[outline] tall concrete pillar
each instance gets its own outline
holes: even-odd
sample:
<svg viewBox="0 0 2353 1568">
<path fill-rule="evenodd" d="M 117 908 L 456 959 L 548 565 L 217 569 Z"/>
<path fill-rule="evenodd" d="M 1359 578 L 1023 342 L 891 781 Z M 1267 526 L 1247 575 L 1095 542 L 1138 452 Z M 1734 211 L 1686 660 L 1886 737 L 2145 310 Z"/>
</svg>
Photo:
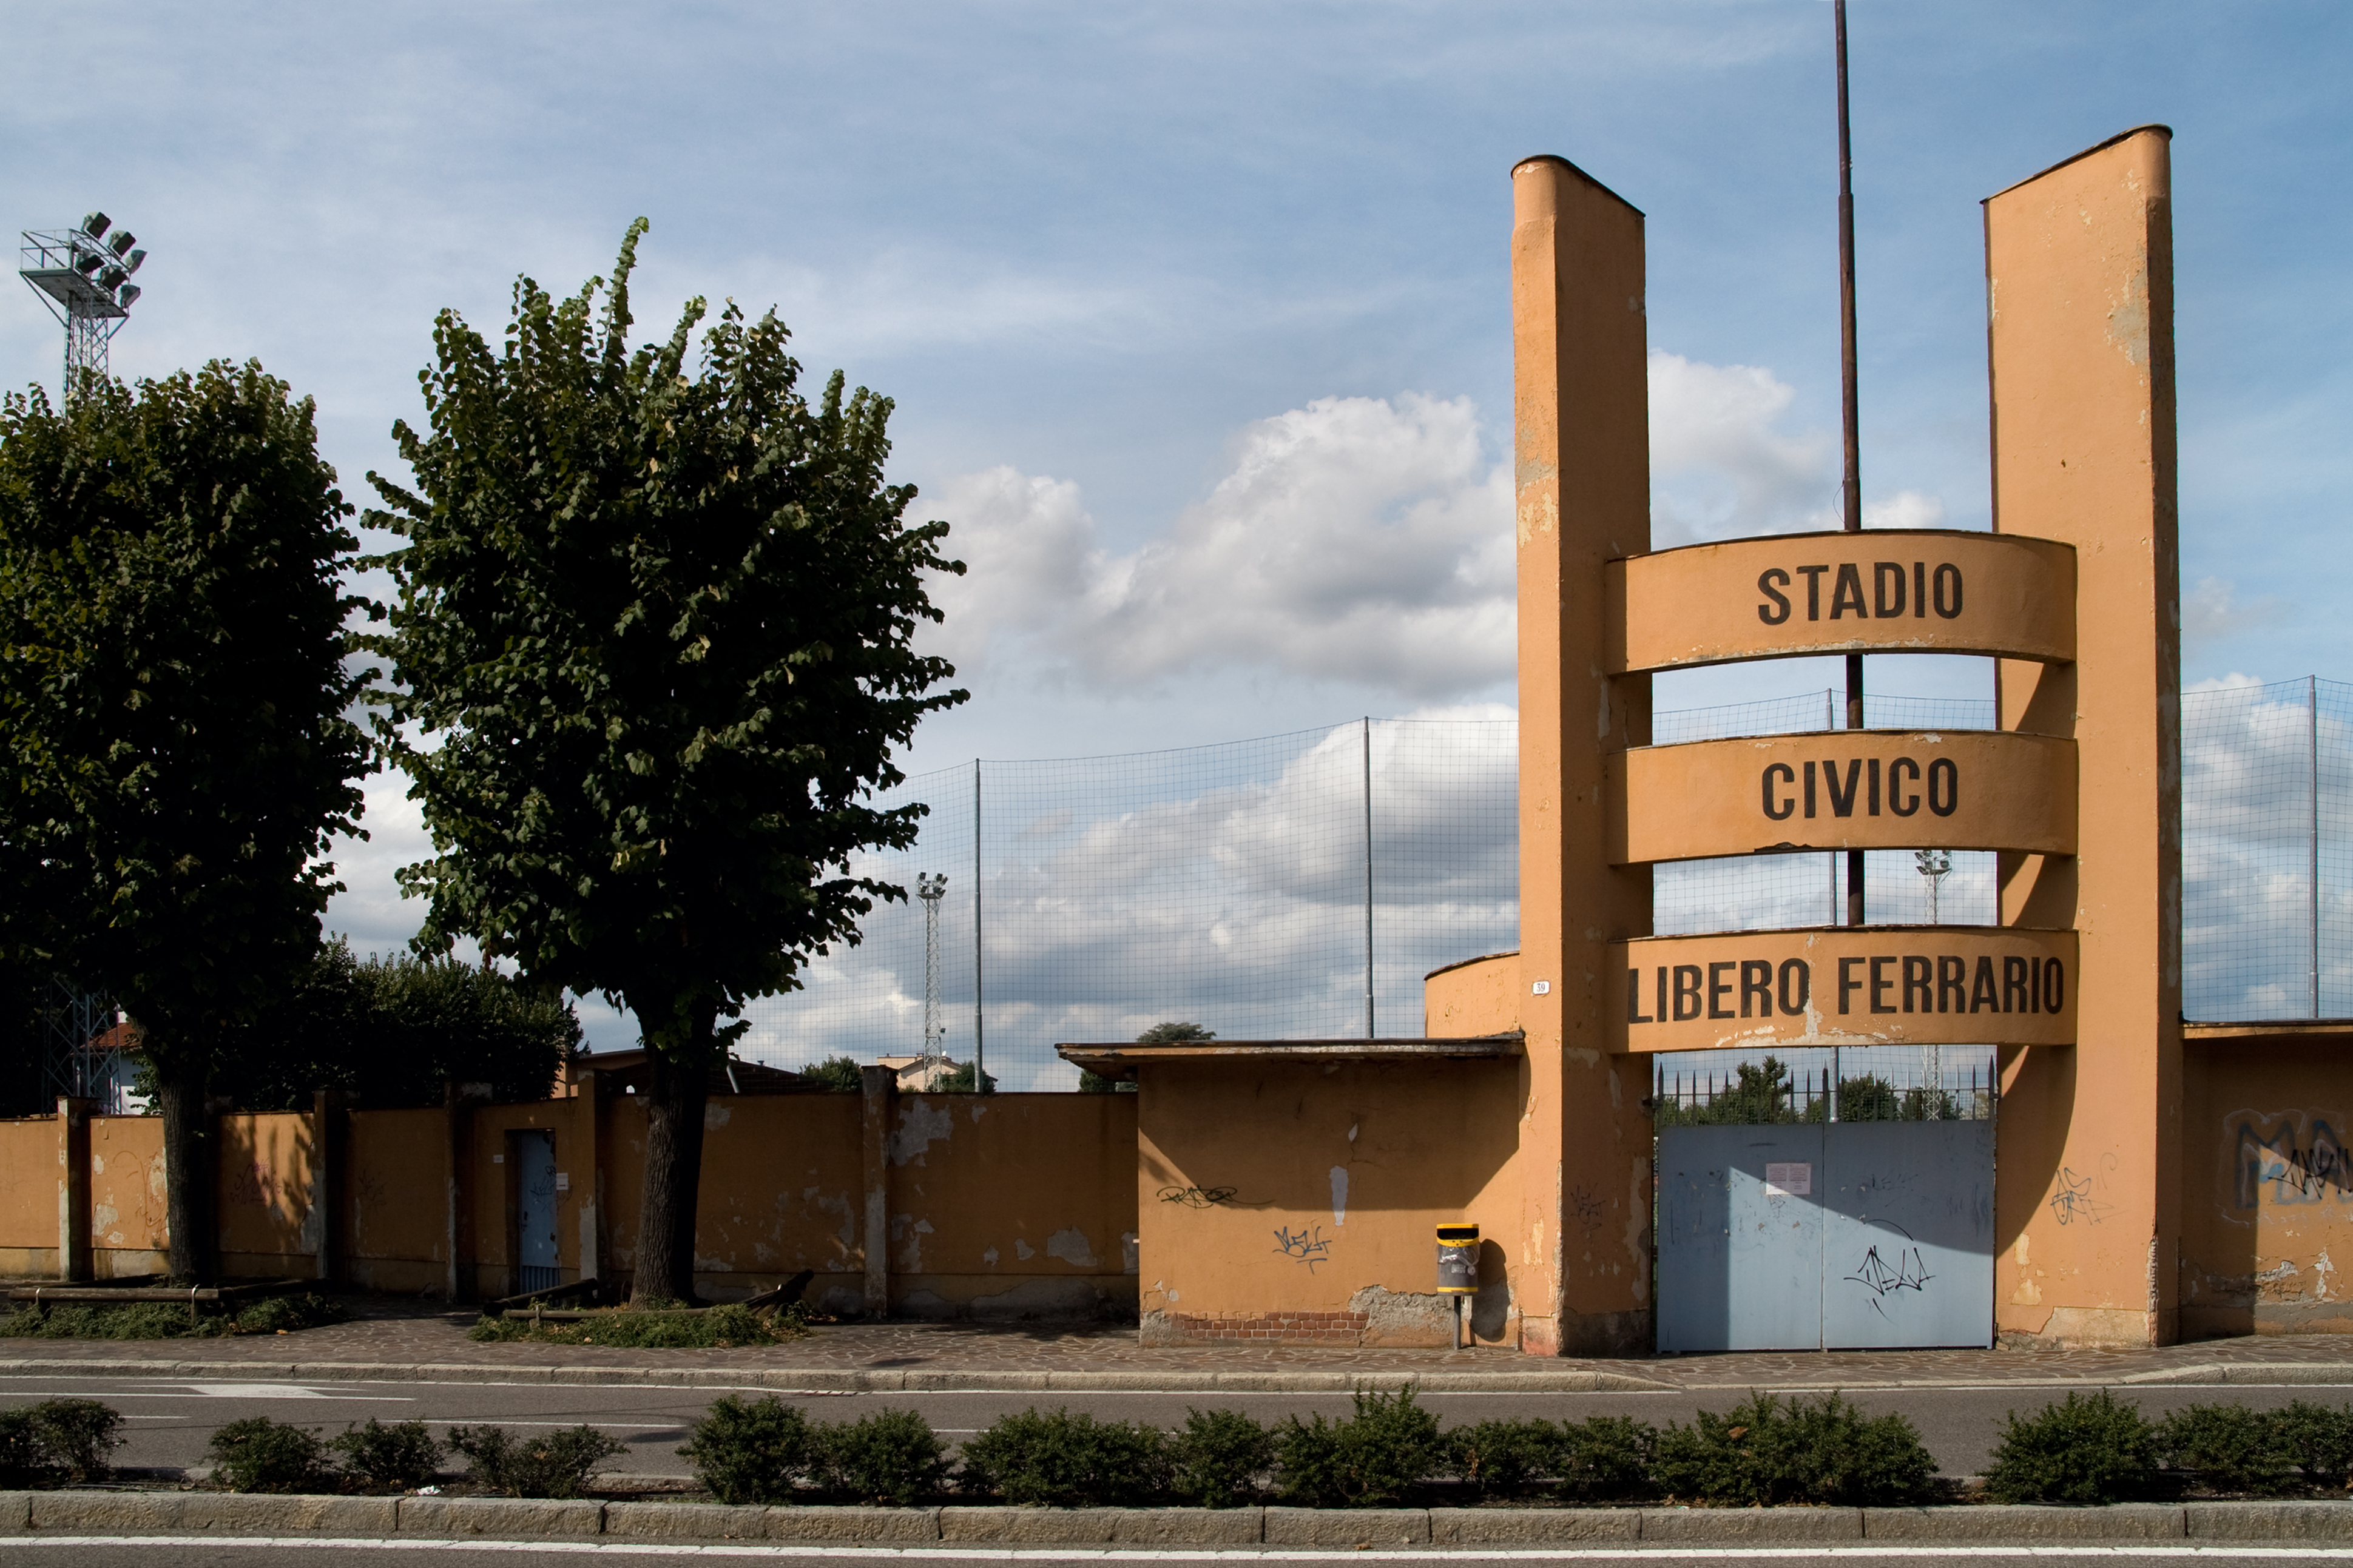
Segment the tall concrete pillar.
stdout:
<svg viewBox="0 0 2353 1568">
<path fill-rule="evenodd" d="M 1523 1207 L 1512 1271 L 1522 1348 L 1536 1354 L 1600 1354 L 1646 1351 L 1651 1343 L 1650 1247 L 1651 1135 L 1644 1058 L 1617 1055 L 1609 1011 L 1609 942 L 1650 934 L 1650 868 L 1611 866 L 1606 776 L 1610 754 L 1650 741 L 1649 676 L 1607 677 L 1604 563 L 1650 550 L 1643 216 L 1564 159 L 1529 159 L 1514 168 L 1513 267 L 1520 743 L 1522 1133 Z"/>
<path fill-rule="evenodd" d="M 1999 1135 L 1997 1323 L 2002 1333 L 2070 1344 L 2151 1344 L 2176 1338 L 2181 1106 L 2179 578 L 2168 131 L 2149 126 L 2114 139 L 1988 200 L 1986 209 L 1995 529 L 2071 542 L 2077 550 L 2079 664 L 2000 663 L 2000 725 L 2076 741 L 2082 806 L 2077 857 L 2004 854 L 2000 868 L 2003 923 L 2078 929 L 2082 946 L 2075 1047 L 2005 1048 Z"/>
</svg>

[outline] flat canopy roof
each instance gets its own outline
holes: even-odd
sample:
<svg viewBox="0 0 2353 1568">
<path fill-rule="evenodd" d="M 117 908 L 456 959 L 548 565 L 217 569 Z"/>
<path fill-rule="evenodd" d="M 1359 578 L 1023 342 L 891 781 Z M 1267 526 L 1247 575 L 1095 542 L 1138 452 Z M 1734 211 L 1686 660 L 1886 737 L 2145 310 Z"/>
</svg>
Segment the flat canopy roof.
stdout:
<svg viewBox="0 0 2353 1568">
<path fill-rule="evenodd" d="M 1055 1048 L 1063 1058 L 1103 1078 L 1129 1078 L 1141 1063 L 1237 1059 L 1335 1063 L 1347 1061 L 1407 1061 L 1504 1058 L 1523 1055 L 1524 1034 L 1514 1031 L 1493 1036 L 1447 1038 L 1341 1039 L 1256 1041 L 1208 1040 L 1154 1043 L 1058 1044 Z"/>
</svg>

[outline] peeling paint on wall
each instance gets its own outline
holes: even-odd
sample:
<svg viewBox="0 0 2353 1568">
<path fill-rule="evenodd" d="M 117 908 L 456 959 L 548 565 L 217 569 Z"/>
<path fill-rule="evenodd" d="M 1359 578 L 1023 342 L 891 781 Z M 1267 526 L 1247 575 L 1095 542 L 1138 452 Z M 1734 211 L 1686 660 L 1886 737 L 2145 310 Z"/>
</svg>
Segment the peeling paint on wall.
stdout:
<svg viewBox="0 0 2353 1568">
<path fill-rule="evenodd" d="M 1330 1171 L 1331 1203 L 1335 1226 L 1345 1226 L 1349 1189 L 1349 1173 L 1345 1166 L 1335 1165 Z"/>
<path fill-rule="evenodd" d="M 1093 1268 L 1096 1263 L 1089 1238 L 1079 1229 L 1071 1227 L 1054 1232 L 1049 1238 L 1046 1250 L 1049 1255 L 1078 1268 Z"/>
<path fill-rule="evenodd" d="M 947 1141 L 953 1134 L 953 1113 L 946 1105 L 912 1098 L 902 1105 L 901 1123 L 889 1141 L 888 1156 L 893 1164 L 902 1166 L 922 1158 L 933 1141 Z"/>
</svg>

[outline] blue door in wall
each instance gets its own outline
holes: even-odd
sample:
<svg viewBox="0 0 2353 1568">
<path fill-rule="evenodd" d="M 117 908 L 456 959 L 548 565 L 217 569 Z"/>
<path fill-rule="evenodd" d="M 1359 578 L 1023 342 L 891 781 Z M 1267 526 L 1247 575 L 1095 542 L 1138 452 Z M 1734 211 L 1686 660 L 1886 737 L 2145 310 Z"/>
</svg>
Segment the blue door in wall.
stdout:
<svg viewBox="0 0 2353 1568">
<path fill-rule="evenodd" d="M 510 1155 L 515 1165 L 514 1180 L 517 1195 L 518 1291 L 528 1292 L 549 1289 L 560 1284 L 556 1229 L 556 1173 L 552 1131 L 526 1131 L 511 1133 Z"/>
</svg>

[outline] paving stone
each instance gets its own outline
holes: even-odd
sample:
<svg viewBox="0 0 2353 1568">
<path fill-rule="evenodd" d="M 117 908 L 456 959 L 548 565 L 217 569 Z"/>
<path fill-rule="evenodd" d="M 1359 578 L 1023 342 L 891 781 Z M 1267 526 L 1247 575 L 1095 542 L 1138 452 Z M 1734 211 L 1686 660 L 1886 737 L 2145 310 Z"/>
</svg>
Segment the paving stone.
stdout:
<svg viewBox="0 0 2353 1568">
<path fill-rule="evenodd" d="M 1984 1504 L 1918 1509 L 1873 1509 L 1862 1510 L 1865 1539 L 1890 1541 L 1946 1541 L 1967 1540 L 2028 1543 L 2047 1541 L 2179 1540 L 2184 1533 L 2183 1509 L 2178 1505 L 2125 1504 L 2104 1506 L 2013 1505 Z"/>
<path fill-rule="evenodd" d="M 1380 1548 L 1430 1543 L 1430 1517 L 1428 1510 L 1313 1509 L 1269 1507 L 1265 1511 L 1263 1543 L 1270 1546 L 1325 1546 Z"/>
<path fill-rule="evenodd" d="M 1106 1509 L 1062 1509 L 1019 1507 L 946 1507 L 941 1510 L 939 1525 L 942 1542 L 980 1542 L 1039 1544 L 1101 1545 L 1113 1542 L 1113 1514 L 1124 1510 Z"/>
<path fill-rule="evenodd" d="M 765 1509 L 767 1539 L 774 1541 L 913 1542 L 938 1541 L 941 1537 L 941 1509 L 818 1506 L 776 1506 Z"/>
<path fill-rule="evenodd" d="M 1633 1542 L 1638 1539 L 1641 1510 L 1630 1509 L 1432 1509 L 1429 1512 L 1432 1543 L 1438 1546 L 1538 1544 L 1591 1542 Z"/>
<path fill-rule="evenodd" d="M 1253 1507 L 1218 1509 L 1169 1507 L 1166 1508 L 1110 1510 L 1113 1542 L 1124 1545 L 1146 1544 L 1176 1546 L 1254 1545 L 1263 1541 L 1263 1509 Z"/>
<path fill-rule="evenodd" d="M 1639 1510 L 1639 1539 L 1644 1542 L 1726 1543 L 1761 1542 L 1829 1542 L 1862 1539 L 1862 1510 L 1839 1508 L 1651 1509 Z"/>
<path fill-rule="evenodd" d="M 2353 1505 L 2338 1500 L 2295 1501 L 2200 1502 L 2186 1506 L 2186 1532 L 2190 1539 L 2240 1541 L 2339 1541 L 2353 1538 Z"/>
<path fill-rule="evenodd" d="M 451 1538 L 522 1539 L 594 1537 L 601 1533 L 603 1505 L 597 1501 L 459 1497 L 406 1497 L 399 1500 L 397 1524 L 400 1534 Z"/>
</svg>

